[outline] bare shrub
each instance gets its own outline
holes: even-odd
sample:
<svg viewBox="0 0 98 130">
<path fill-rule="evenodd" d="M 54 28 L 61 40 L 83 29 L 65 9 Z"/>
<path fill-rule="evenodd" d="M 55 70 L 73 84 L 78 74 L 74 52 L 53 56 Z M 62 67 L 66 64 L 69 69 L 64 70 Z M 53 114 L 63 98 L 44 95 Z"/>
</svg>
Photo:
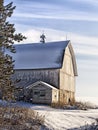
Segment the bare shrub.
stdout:
<svg viewBox="0 0 98 130">
<path fill-rule="evenodd" d="M 75 107 L 76 105 L 77 109 L 85 110 L 90 109 L 96 109 L 97 107 L 89 102 L 85 102 L 77 101 L 79 102 L 75 102 Z"/>
<path fill-rule="evenodd" d="M 38 115 L 38 113 L 32 110 L 26 109 L 28 108 L 13 107 L 0 107 L 0 130 L 39 130 L 41 126 L 42 124 L 43 126 L 44 121 L 44 117 Z"/>
<path fill-rule="evenodd" d="M 75 102 L 75 107 L 76 105 L 77 109 L 83 110 L 87 110 L 88 108 L 87 104 L 82 102 Z"/>
<path fill-rule="evenodd" d="M 88 102 L 86 102 L 76 101 L 75 103 L 65 104 L 63 102 L 53 103 L 52 102 L 51 107 L 56 108 L 68 109 L 72 109 L 70 110 L 74 109 L 85 110 L 90 109 L 94 109 L 98 108 L 94 105 Z"/>
<path fill-rule="evenodd" d="M 59 102 L 55 103 L 51 103 L 51 107 L 55 108 L 68 109 L 72 109 L 76 108 L 75 105 L 75 103 L 73 102 L 68 103 L 70 104 L 66 104 L 63 102 Z"/>
</svg>

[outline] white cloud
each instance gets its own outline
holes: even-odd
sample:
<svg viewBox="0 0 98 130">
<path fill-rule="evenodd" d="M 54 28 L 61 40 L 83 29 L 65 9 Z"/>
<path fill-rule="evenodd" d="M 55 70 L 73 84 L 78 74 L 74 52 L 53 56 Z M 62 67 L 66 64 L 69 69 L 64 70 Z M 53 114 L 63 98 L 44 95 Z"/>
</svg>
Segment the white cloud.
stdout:
<svg viewBox="0 0 98 130">
<path fill-rule="evenodd" d="M 34 43 L 41 41 L 40 40 L 40 36 L 43 32 L 43 30 L 46 36 L 46 42 L 55 41 L 60 40 L 58 41 L 65 40 L 66 40 L 66 33 L 62 31 L 52 30 L 52 29 L 38 28 L 39 29 L 35 29 L 29 30 L 25 32 L 23 32 L 23 36 L 24 35 L 28 38 L 22 42 L 25 43 L 31 43 L 29 42 Z"/>
<path fill-rule="evenodd" d="M 51 19 L 66 20 L 77 20 L 81 21 L 79 20 L 86 21 L 98 21 L 98 16 L 97 18 L 98 14 L 97 13 L 93 13 L 85 12 L 77 11 L 79 12 L 75 11 L 71 10 L 72 11 L 59 11 L 58 13 L 58 11 L 54 13 L 52 12 L 54 11 L 46 12 L 48 11 L 44 12 L 42 13 L 44 14 L 39 13 L 41 14 L 26 13 L 25 12 L 23 13 L 15 13 L 14 15 L 15 17 L 28 18 L 34 18 L 32 19 L 36 18 L 47 19 Z"/>
<path fill-rule="evenodd" d="M 84 36 L 76 34 L 70 33 L 69 34 L 71 35 L 69 35 L 72 41 L 76 43 L 84 44 L 89 45 L 94 45 L 92 46 L 97 45 L 98 45 L 98 38 L 96 37 Z"/>
<path fill-rule="evenodd" d="M 79 53 L 89 55 L 95 55 L 96 56 L 97 55 L 98 57 L 98 48 L 97 50 L 98 46 L 98 38 L 96 37 L 80 36 L 82 35 L 72 34 L 71 32 L 70 37 L 70 38 L 72 42 L 75 47 L 76 52 Z"/>
<path fill-rule="evenodd" d="M 67 40 L 71 40 L 71 42 L 74 48 L 76 54 L 77 53 L 85 55 L 89 55 L 98 56 L 98 38 L 94 37 L 90 37 L 79 35 L 73 33 L 69 33 L 62 31 L 49 29 L 45 28 L 46 29 L 40 28 L 36 28 L 38 29 L 27 30 L 29 31 L 23 32 L 23 36 L 24 35 L 28 38 L 21 43 L 38 43 L 40 40 L 40 35 L 42 34 L 43 30 L 44 30 L 46 37 L 46 42 L 55 41 L 62 41 L 66 40 L 66 36 L 67 38 Z"/>
<path fill-rule="evenodd" d="M 36 30 L 32 29 L 34 30 L 29 30 L 25 32 L 23 32 L 23 35 L 25 35 L 27 39 L 22 42 L 24 43 L 30 43 L 39 42 L 40 40 L 40 34 L 41 34 L 39 30 Z"/>
<path fill-rule="evenodd" d="M 89 5 L 90 4 L 96 6 L 98 6 L 98 0 L 74 0 L 74 1 L 75 2 L 87 4 Z M 73 0 L 70 0 L 72 1 L 73 1 Z"/>
</svg>

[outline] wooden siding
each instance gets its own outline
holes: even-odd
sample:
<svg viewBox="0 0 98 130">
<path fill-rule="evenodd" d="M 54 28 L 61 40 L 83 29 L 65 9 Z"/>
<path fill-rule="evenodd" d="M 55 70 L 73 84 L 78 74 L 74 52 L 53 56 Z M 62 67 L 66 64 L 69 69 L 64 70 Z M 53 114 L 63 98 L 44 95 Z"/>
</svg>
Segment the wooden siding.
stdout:
<svg viewBox="0 0 98 130">
<path fill-rule="evenodd" d="M 67 46 L 64 56 L 64 57 L 62 69 L 60 69 L 60 89 L 61 89 L 69 91 L 75 92 L 75 78 L 73 68 L 72 62 L 71 55 Z"/>
<path fill-rule="evenodd" d="M 18 79 L 24 80 L 25 82 L 29 82 L 30 81 L 32 83 L 39 81 L 42 81 L 47 83 L 57 88 L 58 88 L 59 84 L 58 80 L 59 82 L 59 70 L 57 69 L 49 69 L 47 70 L 15 70 L 15 74 L 11 77 L 15 80 Z"/>
<path fill-rule="evenodd" d="M 37 84 L 37 85 L 32 87 L 32 89 L 31 87 L 29 91 L 29 89 L 25 91 L 25 97 L 27 97 L 26 100 L 29 96 L 29 101 L 31 98 L 33 103 L 38 103 L 51 104 L 53 102 L 58 102 L 58 89 L 53 88 L 55 89 L 48 87 L 47 85 L 39 84 L 41 83 Z"/>
<path fill-rule="evenodd" d="M 41 103 L 50 104 L 52 100 L 52 89 L 42 85 L 38 85 L 32 88 L 32 102 L 35 103 Z M 42 92 L 46 95 L 42 96 L 41 96 L 41 92 Z M 38 92 L 38 94 L 33 94 L 37 92 Z"/>
<path fill-rule="evenodd" d="M 75 101 L 75 93 L 70 91 L 62 90 L 60 88 L 59 93 L 59 103 L 64 104 L 73 104 Z"/>
<path fill-rule="evenodd" d="M 75 98 L 75 79 L 73 67 L 72 60 L 72 58 L 68 47 L 67 46 L 64 56 L 62 69 L 60 69 L 60 73 L 59 77 L 60 75 L 60 80 L 59 84 L 60 88 L 59 101 L 65 103 L 74 102 Z"/>
<path fill-rule="evenodd" d="M 59 97 L 58 93 L 59 95 L 59 90 L 55 89 L 52 89 L 52 102 L 50 103 L 56 103 L 60 100 L 58 99 Z"/>
</svg>

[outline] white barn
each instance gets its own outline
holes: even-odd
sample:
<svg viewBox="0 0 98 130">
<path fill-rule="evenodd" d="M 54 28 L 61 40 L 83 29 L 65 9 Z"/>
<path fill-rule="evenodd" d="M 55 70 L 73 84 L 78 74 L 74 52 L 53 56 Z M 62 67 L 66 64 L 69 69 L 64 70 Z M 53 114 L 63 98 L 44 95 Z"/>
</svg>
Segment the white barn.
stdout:
<svg viewBox="0 0 98 130">
<path fill-rule="evenodd" d="M 43 44 L 42 43 L 26 44 L 21 44 L 15 45 L 16 51 L 15 55 L 14 53 L 13 56 L 14 61 L 15 59 L 15 74 L 12 76 L 13 80 L 21 81 L 16 84 L 16 87 L 22 87 L 21 91 L 17 94 L 17 98 L 20 100 L 21 99 L 29 101 L 33 100 L 31 101 L 34 103 L 43 103 L 48 104 L 62 102 L 65 104 L 72 103 L 75 101 L 75 78 L 77 75 L 77 70 L 76 61 L 73 49 L 70 41 L 60 41 L 58 42 L 51 42 Z"/>
</svg>

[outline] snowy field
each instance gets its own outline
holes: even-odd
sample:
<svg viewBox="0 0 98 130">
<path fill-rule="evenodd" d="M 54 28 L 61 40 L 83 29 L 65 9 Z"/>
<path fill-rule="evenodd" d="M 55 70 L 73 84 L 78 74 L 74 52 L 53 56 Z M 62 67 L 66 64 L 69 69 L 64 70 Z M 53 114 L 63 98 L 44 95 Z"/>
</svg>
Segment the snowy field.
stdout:
<svg viewBox="0 0 98 130">
<path fill-rule="evenodd" d="M 88 124 L 89 126 L 92 123 L 96 122 L 95 119 L 98 118 L 98 109 L 93 109 L 85 111 L 83 110 L 68 110 L 54 109 L 48 106 L 42 105 L 35 105 L 27 103 L 20 102 L 22 103 L 18 103 L 18 105 L 26 107 L 30 107 L 29 108 L 34 110 L 38 112 L 42 115 L 45 116 L 45 124 L 49 129 L 50 130 L 79 130 L 79 129 L 81 125 L 82 130 L 86 127 L 84 126 Z"/>
<path fill-rule="evenodd" d="M 81 130 L 85 130 L 84 129 L 86 124 L 87 125 L 88 124 L 89 126 L 92 122 L 93 123 L 97 121 L 94 119 L 98 118 L 98 109 L 93 109 L 85 111 L 83 110 L 68 110 L 58 109 L 54 109 L 46 105 L 36 105 L 28 103 L 20 102 L 19 102 L 16 104 L 23 107 L 27 107 L 36 111 L 40 114 L 44 116 L 45 116 L 45 124 L 49 129 L 50 130 L 79 130 L 81 125 Z"/>
</svg>

